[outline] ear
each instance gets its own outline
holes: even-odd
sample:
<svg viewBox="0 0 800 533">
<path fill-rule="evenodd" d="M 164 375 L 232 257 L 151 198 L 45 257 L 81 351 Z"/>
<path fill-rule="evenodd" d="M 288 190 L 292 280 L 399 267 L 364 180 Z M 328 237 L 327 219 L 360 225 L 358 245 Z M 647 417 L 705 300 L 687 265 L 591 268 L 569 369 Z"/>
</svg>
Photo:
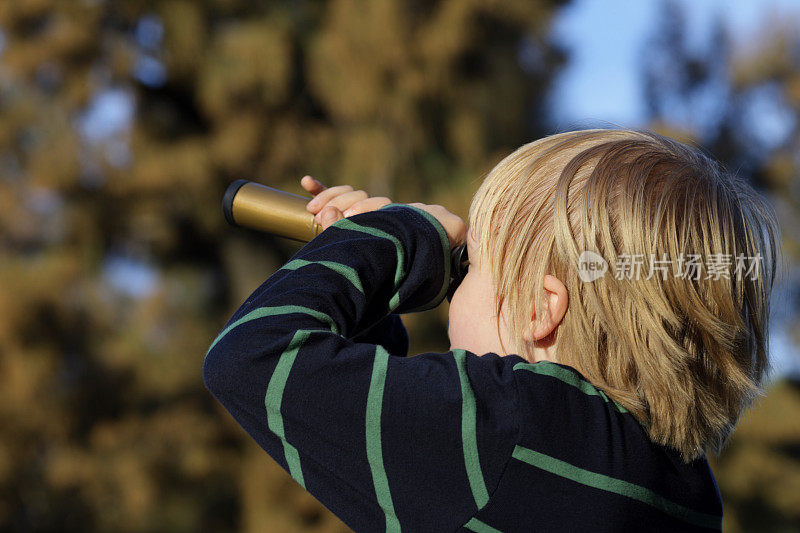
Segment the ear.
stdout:
<svg viewBox="0 0 800 533">
<path fill-rule="evenodd" d="M 564 284 L 556 277 L 548 274 L 544 278 L 543 286 L 545 294 L 546 307 L 544 316 L 538 321 L 534 315 L 528 326 L 523 330 L 522 334 L 523 340 L 530 342 L 537 341 L 551 334 L 558 326 L 562 321 L 568 306 L 568 292 Z"/>
</svg>

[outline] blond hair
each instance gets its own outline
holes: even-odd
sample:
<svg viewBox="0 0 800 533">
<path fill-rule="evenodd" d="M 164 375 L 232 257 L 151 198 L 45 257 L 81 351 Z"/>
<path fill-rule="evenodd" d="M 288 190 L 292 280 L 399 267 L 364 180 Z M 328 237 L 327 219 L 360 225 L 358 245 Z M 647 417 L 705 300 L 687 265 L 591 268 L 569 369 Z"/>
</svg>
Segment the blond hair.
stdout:
<svg viewBox="0 0 800 533">
<path fill-rule="evenodd" d="M 778 225 L 773 210 L 746 181 L 726 171 L 700 151 L 646 130 L 596 129 L 556 134 L 522 146 L 497 164 L 483 181 L 470 206 L 471 231 L 480 244 L 479 253 L 491 262 L 498 302 L 497 315 L 506 301 L 509 327 L 517 342 L 516 352 L 530 361 L 529 347 L 519 333 L 544 312 L 543 277 L 549 273 L 561 280 L 569 291 L 569 307 L 556 333 L 558 362 L 571 366 L 640 420 L 652 441 L 677 449 L 687 462 L 705 451 L 718 452 L 729 437 L 739 417 L 761 392 L 762 380 L 768 365 L 768 322 L 771 292 L 776 268 Z M 713 254 L 729 254 L 729 277 L 700 270 L 680 277 L 677 267 L 680 255 L 698 254 L 704 263 Z M 650 275 L 644 265 L 639 276 L 611 271 L 634 256 L 673 261 L 666 276 L 660 272 Z M 608 273 L 593 281 L 582 281 L 578 267 L 580 254 L 587 249 L 601 255 L 610 267 Z M 732 271 L 744 256 L 748 267 L 759 264 L 758 256 L 762 257 L 757 275 Z"/>
</svg>

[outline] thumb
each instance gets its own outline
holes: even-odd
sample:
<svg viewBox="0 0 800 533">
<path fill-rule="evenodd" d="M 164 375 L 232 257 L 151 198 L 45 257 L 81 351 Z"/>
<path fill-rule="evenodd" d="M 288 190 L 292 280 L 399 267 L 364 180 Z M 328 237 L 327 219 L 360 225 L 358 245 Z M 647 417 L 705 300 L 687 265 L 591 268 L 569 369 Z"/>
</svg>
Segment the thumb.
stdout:
<svg viewBox="0 0 800 533">
<path fill-rule="evenodd" d="M 344 217 L 342 212 L 334 206 L 326 206 L 317 216 L 319 222 L 323 229 L 327 229 L 328 227 Z"/>
</svg>

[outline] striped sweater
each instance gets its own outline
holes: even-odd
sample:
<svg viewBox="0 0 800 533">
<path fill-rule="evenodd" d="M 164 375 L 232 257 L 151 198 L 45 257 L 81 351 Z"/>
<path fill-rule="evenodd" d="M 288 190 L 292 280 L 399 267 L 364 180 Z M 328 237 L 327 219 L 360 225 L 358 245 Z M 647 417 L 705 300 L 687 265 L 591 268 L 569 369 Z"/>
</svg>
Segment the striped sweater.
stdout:
<svg viewBox="0 0 800 533">
<path fill-rule="evenodd" d="M 356 531 L 697 531 L 720 530 L 722 513 L 719 492 L 705 457 L 685 465 L 675 451 L 653 444 L 633 417 L 570 367 L 548 362 L 530 363 L 517 355 L 475 354 L 463 350 L 407 356 L 408 336 L 397 314 L 432 308 L 442 302 L 449 280 L 449 241 L 441 225 L 427 213 L 412 207 L 397 204 L 339 221 L 301 249 L 292 260 L 258 287 L 235 313 L 210 346 L 203 365 L 206 386 L 235 419 L 292 478 Z"/>
</svg>

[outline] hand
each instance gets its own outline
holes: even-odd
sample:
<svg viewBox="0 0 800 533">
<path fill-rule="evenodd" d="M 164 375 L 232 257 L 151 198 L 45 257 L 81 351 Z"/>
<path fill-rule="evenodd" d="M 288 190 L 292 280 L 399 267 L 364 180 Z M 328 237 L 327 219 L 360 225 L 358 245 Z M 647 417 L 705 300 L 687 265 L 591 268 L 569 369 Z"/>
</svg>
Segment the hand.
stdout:
<svg viewBox="0 0 800 533">
<path fill-rule="evenodd" d="M 352 186 L 345 185 L 328 188 L 310 176 L 306 176 L 301 179 L 301 186 L 315 197 L 306 206 L 307 210 L 315 215 L 315 221 L 325 229 L 340 219 L 358 214 L 376 210 L 393 202 L 387 197 L 371 197 L 363 190 L 354 190 Z"/>
<path fill-rule="evenodd" d="M 393 202 L 387 197 L 369 197 L 367 193 L 361 190 L 355 191 L 352 186 L 344 185 L 327 188 L 318 181 L 310 176 L 304 176 L 301 180 L 301 186 L 315 197 L 306 206 L 307 210 L 315 215 L 315 220 L 325 229 L 340 219 L 358 214 L 377 210 Z M 465 242 L 467 230 L 466 225 L 461 218 L 439 205 L 430 205 L 419 203 L 411 203 L 410 205 L 425 211 L 438 220 L 445 230 L 450 240 L 451 248 Z"/>
<path fill-rule="evenodd" d="M 449 238 L 450 242 L 451 248 L 455 247 L 466 242 L 467 227 L 463 220 L 458 216 L 450 212 L 442 206 L 438 205 L 428 205 L 420 203 L 411 203 L 410 206 L 416 207 L 429 213 L 440 222 Z"/>
</svg>

